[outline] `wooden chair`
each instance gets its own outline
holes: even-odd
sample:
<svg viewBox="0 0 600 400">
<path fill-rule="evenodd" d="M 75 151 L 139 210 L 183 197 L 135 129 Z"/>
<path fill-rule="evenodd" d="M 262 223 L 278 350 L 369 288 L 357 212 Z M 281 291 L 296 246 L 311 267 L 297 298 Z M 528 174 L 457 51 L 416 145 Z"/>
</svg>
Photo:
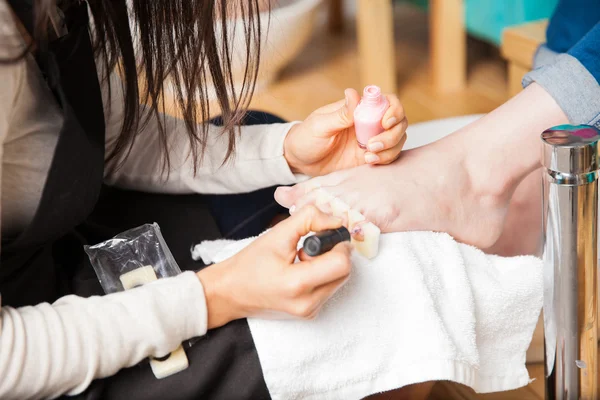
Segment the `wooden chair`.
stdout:
<svg viewBox="0 0 600 400">
<path fill-rule="evenodd" d="M 430 21 L 430 69 L 432 86 L 436 91 L 445 93 L 463 89 L 467 81 L 467 32 L 496 44 L 500 42 L 498 21 L 493 19 L 496 14 L 503 11 L 503 7 L 507 7 L 505 11 L 507 21 L 521 20 L 526 21 L 548 16 L 557 0 L 522 0 L 522 12 L 516 12 L 503 2 L 490 12 L 490 16 L 484 15 L 485 9 L 473 0 L 404 0 L 428 8 Z M 356 18 L 361 76 L 362 85 L 376 84 L 382 87 L 385 92 L 395 92 L 397 88 L 394 49 L 393 0 L 358 0 L 358 10 Z M 340 31 L 343 23 L 342 8 L 342 0 L 330 0 L 330 26 L 333 31 Z M 512 2 L 513 9 L 520 2 Z M 489 24 L 485 21 L 492 17 Z M 493 32 L 485 32 L 491 28 Z M 540 32 L 534 31 L 535 36 Z"/>
<path fill-rule="evenodd" d="M 531 70 L 534 55 L 536 50 L 545 40 L 545 34 L 548 22 L 547 20 L 543 20 L 535 22 L 511 27 L 504 30 L 503 35 L 501 49 L 502 54 L 508 63 L 508 78 L 509 94 L 511 97 L 518 93 L 521 89 L 521 81 L 524 75 Z"/>
<path fill-rule="evenodd" d="M 381 87 L 384 93 L 395 93 L 397 89 L 394 44 L 393 5 L 392 0 L 357 0 L 358 6 L 356 23 L 357 27 L 361 85 L 375 84 Z M 332 31 L 339 32 L 343 26 L 343 13 L 342 0 L 329 0 L 329 26 Z"/>
<path fill-rule="evenodd" d="M 397 90 L 394 43 L 393 0 L 357 0 L 358 6 L 356 23 L 357 27 L 361 80 L 363 86 L 370 84 L 376 84 L 381 87 L 384 92 L 393 93 Z M 432 57 L 431 63 L 432 83 L 438 90 L 446 92 L 462 88 L 466 82 L 466 34 L 464 30 L 463 15 L 463 0 L 430 0 L 430 6 L 431 32 L 430 45 Z M 343 26 L 343 13 L 342 0 L 329 0 L 329 25 L 332 31 L 339 32 Z"/>
</svg>

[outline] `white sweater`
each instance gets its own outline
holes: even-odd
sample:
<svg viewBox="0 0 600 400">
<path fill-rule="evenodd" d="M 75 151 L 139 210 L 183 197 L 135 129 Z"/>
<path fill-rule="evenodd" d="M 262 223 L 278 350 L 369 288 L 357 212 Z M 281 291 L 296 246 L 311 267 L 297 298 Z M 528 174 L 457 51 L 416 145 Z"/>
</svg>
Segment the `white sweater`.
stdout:
<svg viewBox="0 0 600 400">
<path fill-rule="evenodd" d="M 0 308 L 0 399 L 49 398 L 65 393 L 75 394 L 84 390 L 93 379 L 112 375 L 122 368 L 134 365 L 146 357 L 165 355 L 186 339 L 205 334 L 207 319 L 203 288 L 194 272 L 187 273 L 123 293 L 86 299 L 68 295 L 54 303 L 16 309 L 6 307 Z M 189 146 L 182 121 L 167 117 L 172 170 L 167 181 L 160 180 L 160 149 L 155 121 L 151 121 L 140 135 L 124 167 L 113 176 L 106 177 L 107 183 L 125 188 L 164 193 L 230 193 L 250 191 L 278 184 L 290 184 L 296 181 L 283 155 L 283 142 L 291 124 L 262 125 L 243 127 L 235 160 L 220 168 L 228 144 L 220 136 L 220 128 L 211 125 L 208 151 L 195 177 L 188 153 Z M 17 64 L 0 64 L 0 224 L 2 236 L 17 236 L 31 221 L 39 202 L 61 126 L 61 114 L 33 59 L 29 58 Z M 5 0 L 0 0 L 0 57 L 14 56 L 23 48 L 23 42 L 17 30 Z M 106 113 L 106 149 L 110 150 L 119 132 L 123 112 L 122 99 L 118 77 L 112 76 L 113 99 L 110 114 Z M 103 95 L 106 106 L 106 92 L 103 86 Z"/>
</svg>

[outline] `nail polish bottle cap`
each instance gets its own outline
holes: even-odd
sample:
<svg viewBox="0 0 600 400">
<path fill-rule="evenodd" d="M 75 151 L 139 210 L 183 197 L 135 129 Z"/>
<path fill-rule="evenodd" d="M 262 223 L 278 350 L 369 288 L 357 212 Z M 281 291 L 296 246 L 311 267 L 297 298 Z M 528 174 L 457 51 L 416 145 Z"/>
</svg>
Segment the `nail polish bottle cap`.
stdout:
<svg viewBox="0 0 600 400">
<path fill-rule="evenodd" d="M 346 241 L 350 241 L 351 237 L 349 232 L 344 226 L 339 228 L 320 232 L 307 238 L 304 243 L 303 248 L 305 253 L 310 256 L 316 256 L 328 252 L 339 243 Z"/>
<path fill-rule="evenodd" d="M 363 103 L 371 105 L 377 105 L 381 103 L 383 97 L 381 93 L 381 89 L 377 86 L 373 85 L 369 85 L 364 88 L 363 95 L 362 99 Z"/>
</svg>

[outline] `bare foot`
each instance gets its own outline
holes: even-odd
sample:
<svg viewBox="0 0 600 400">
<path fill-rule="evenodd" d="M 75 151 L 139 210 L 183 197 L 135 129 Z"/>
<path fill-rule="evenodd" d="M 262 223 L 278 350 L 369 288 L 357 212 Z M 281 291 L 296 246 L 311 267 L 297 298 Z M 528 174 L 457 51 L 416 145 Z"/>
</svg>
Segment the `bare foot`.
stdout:
<svg viewBox="0 0 600 400">
<path fill-rule="evenodd" d="M 452 151 L 441 141 L 424 147 L 404 152 L 398 161 L 389 165 L 373 167 L 368 165 L 337 172 L 298 184 L 291 188 L 278 188 L 275 194 L 276 199 L 284 208 L 294 206 L 298 209 L 307 204 L 316 202 L 316 188 L 321 187 L 364 215 L 384 232 L 413 231 L 429 230 L 448 233 L 459 241 L 481 248 L 489 248 L 497 242 L 502 230 L 511 194 L 511 190 L 498 190 L 494 192 L 484 185 L 477 184 L 467 171 L 460 151 Z"/>
<path fill-rule="evenodd" d="M 525 178 L 519 185 L 516 190 L 511 199 L 507 215 L 502 232 L 498 240 L 492 247 L 485 249 L 486 253 L 508 257 L 520 255 L 531 255 L 540 256 L 541 252 L 542 206 L 542 197 L 541 176 L 542 172 L 538 169 Z"/>
</svg>

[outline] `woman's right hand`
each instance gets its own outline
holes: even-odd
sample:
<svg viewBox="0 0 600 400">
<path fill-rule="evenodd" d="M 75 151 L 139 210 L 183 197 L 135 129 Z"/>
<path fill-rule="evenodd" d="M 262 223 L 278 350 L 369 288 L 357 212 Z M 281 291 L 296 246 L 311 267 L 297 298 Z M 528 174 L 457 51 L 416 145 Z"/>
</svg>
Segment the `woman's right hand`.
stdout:
<svg viewBox="0 0 600 400">
<path fill-rule="evenodd" d="M 202 270 L 197 274 L 204 287 L 208 312 L 208 329 L 216 328 L 236 319 L 273 313 L 283 313 L 294 317 L 307 319 L 314 318 L 324 303 L 346 282 L 351 270 L 351 248 L 348 242 L 339 244 L 326 254 L 312 258 L 297 250 L 297 245 L 301 237 L 311 232 L 339 228 L 342 224 L 342 220 L 323 213 L 313 206 L 307 206 L 256 239 L 253 243 L 231 258 Z M 297 255 L 301 258 L 299 263 L 294 262 Z"/>
</svg>

